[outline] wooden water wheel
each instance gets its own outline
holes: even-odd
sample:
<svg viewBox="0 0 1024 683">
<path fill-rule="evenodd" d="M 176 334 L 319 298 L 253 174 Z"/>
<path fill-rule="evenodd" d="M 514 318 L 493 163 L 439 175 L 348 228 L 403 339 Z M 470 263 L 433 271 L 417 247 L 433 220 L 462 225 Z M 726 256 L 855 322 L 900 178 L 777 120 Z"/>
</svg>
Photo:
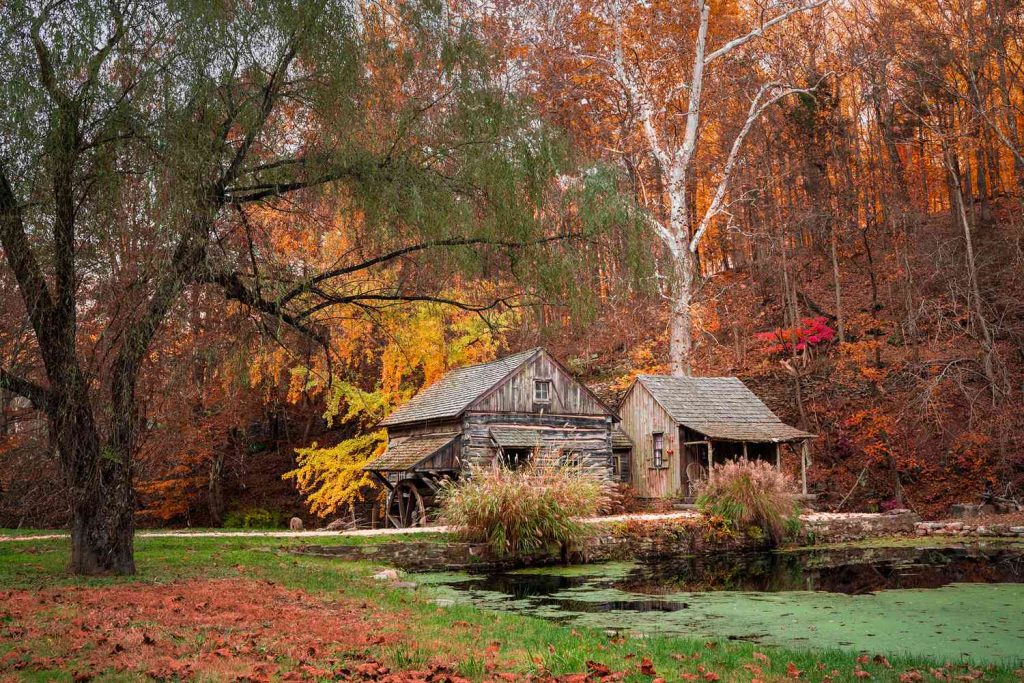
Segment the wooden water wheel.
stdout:
<svg viewBox="0 0 1024 683">
<path fill-rule="evenodd" d="M 425 486 L 421 488 L 419 484 L 422 480 L 414 479 L 403 479 L 392 488 L 388 496 L 386 508 L 387 519 L 391 525 L 397 528 L 406 528 L 424 526 L 427 520 L 427 508 L 432 502 L 434 492 Z"/>
</svg>

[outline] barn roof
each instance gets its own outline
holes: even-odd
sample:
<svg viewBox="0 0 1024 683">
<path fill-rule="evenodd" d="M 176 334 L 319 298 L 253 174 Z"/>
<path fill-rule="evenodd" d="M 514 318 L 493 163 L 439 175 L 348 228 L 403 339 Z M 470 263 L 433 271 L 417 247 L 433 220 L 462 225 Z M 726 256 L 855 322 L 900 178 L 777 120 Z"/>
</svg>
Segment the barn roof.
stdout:
<svg viewBox="0 0 1024 683">
<path fill-rule="evenodd" d="M 755 442 L 784 442 L 810 438 L 814 435 L 785 424 L 737 377 L 685 377 L 642 375 L 636 378 L 675 421 L 712 439 Z"/>
<path fill-rule="evenodd" d="M 452 370 L 438 381 L 420 392 L 382 421 L 379 426 L 393 426 L 403 424 L 458 417 L 476 400 L 507 377 L 540 351 L 540 348 L 533 348 L 492 362 L 469 366 Z"/>
<path fill-rule="evenodd" d="M 431 434 L 396 438 L 389 441 L 387 451 L 362 469 L 369 471 L 386 472 L 402 472 L 412 469 L 458 438 L 459 434 L 450 433 L 448 434 Z"/>
</svg>

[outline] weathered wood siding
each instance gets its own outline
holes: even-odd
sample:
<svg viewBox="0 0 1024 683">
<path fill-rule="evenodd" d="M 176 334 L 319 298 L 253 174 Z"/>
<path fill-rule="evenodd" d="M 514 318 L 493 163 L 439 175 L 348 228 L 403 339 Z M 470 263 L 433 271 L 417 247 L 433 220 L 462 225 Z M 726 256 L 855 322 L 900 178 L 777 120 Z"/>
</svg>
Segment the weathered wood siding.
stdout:
<svg viewBox="0 0 1024 683">
<path fill-rule="evenodd" d="M 542 351 L 500 384 L 484 395 L 469 407 L 469 411 L 493 413 L 524 413 L 568 415 L 609 415 L 609 410 L 593 397 L 582 384 L 561 368 L 552 358 Z M 551 384 L 550 402 L 538 403 L 534 401 L 534 380 L 549 380 Z"/>
<path fill-rule="evenodd" d="M 409 425 L 399 425 L 388 427 L 387 430 L 389 439 L 418 435 L 448 433 L 457 433 L 461 431 L 462 423 L 457 419 L 451 420 L 439 420 L 422 423 L 416 423 Z"/>
<path fill-rule="evenodd" d="M 534 455 L 538 458 L 573 451 L 579 455 L 581 465 L 606 478 L 611 478 L 612 465 L 611 432 L 612 424 L 610 416 L 578 416 L 472 412 L 466 414 L 463 421 L 462 438 L 462 460 L 465 465 L 489 466 L 494 463 L 499 451 L 489 432 L 492 427 L 525 427 L 537 430 L 542 443 Z"/>
<path fill-rule="evenodd" d="M 633 441 L 633 452 L 631 468 L 631 482 L 639 498 L 660 498 L 673 496 L 682 493 L 682 461 L 678 425 L 656 401 L 642 384 L 637 381 L 624 398 L 618 409 L 621 420 L 621 427 Z M 664 436 L 664 468 L 653 468 L 653 435 L 660 431 Z"/>
<path fill-rule="evenodd" d="M 458 470 L 461 465 L 461 437 L 456 439 L 450 444 L 446 446 L 416 467 L 416 471 L 438 472 L 442 472 Z"/>
</svg>

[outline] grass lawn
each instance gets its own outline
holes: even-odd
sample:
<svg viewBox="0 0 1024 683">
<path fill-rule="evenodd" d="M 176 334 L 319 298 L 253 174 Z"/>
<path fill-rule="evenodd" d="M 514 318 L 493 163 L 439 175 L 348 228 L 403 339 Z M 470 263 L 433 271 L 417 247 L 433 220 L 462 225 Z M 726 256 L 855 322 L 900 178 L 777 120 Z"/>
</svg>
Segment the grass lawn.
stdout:
<svg viewBox="0 0 1024 683">
<path fill-rule="evenodd" d="M 587 629 L 576 630 L 532 617 L 491 612 L 467 606 L 438 607 L 430 588 L 412 590 L 390 587 L 371 578 L 379 566 L 287 554 L 280 549 L 304 543 L 304 539 L 150 537 L 137 540 L 137 577 L 77 579 L 66 574 L 67 540 L 0 542 L 0 680 L 138 680 L 143 678 L 225 680 L 338 679 L 397 681 L 509 680 L 529 677 L 579 683 L 587 673 L 592 681 L 705 681 L 804 680 L 813 681 L 1024 680 L 1024 673 L 1010 664 L 980 667 L 890 656 L 836 651 L 794 651 L 735 642 L 709 642 L 657 637 L 622 638 Z M 312 539 L 313 543 L 349 542 L 339 537 Z"/>
</svg>

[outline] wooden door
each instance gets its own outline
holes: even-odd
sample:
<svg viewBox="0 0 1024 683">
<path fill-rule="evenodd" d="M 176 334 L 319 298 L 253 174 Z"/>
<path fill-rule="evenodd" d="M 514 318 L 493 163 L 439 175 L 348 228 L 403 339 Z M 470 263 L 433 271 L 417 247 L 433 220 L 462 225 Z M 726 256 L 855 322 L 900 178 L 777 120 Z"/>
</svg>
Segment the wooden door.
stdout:
<svg viewBox="0 0 1024 683">
<path fill-rule="evenodd" d="M 698 480 L 706 477 L 707 467 L 708 445 L 699 443 L 686 445 L 683 450 L 683 457 L 680 465 L 681 485 L 681 490 L 687 498 L 693 497 L 695 493 L 695 487 Z"/>
</svg>

